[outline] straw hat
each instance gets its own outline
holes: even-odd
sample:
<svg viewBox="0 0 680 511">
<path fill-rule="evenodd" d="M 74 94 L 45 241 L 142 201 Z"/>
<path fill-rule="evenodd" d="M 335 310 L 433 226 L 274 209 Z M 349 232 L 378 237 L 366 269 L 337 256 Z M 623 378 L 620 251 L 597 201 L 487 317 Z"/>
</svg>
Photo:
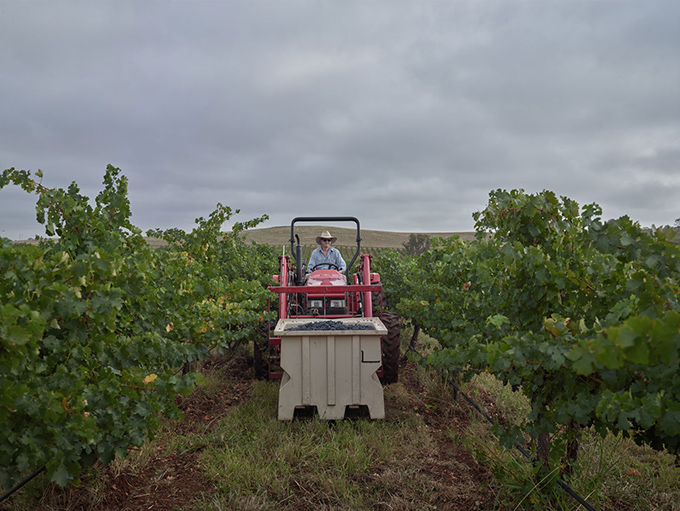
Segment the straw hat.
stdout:
<svg viewBox="0 0 680 511">
<path fill-rule="evenodd" d="M 316 242 L 320 245 L 321 243 L 321 239 L 331 239 L 331 244 L 335 243 L 337 241 L 337 237 L 333 237 L 328 230 L 324 230 L 321 235 L 316 238 Z"/>
</svg>

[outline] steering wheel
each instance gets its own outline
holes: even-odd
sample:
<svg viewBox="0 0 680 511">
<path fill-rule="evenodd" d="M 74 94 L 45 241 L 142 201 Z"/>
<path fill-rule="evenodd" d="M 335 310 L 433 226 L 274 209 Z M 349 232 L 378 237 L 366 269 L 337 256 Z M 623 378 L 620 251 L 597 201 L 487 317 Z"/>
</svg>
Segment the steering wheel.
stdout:
<svg viewBox="0 0 680 511">
<path fill-rule="evenodd" d="M 336 264 L 332 263 L 328 263 L 324 262 L 325 263 L 320 263 L 314 266 L 311 270 L 312 271 L 318 270 L 320 266 L 326 266 L 330 267 L 327 269 L 334 269 L 340 271 L 340 269 Z"/>
</svg>

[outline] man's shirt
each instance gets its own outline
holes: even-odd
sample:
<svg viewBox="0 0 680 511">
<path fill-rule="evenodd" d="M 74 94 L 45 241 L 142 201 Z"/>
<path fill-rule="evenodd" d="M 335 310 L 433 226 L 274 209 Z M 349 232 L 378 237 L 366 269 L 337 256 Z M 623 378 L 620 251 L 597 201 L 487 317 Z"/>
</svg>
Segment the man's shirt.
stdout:
<svg viewBox="0 0 680 511">
<path fill-rule="evenodd" d="M 337 249 L 330 247 L 327 255 L 324 255 L 322 248 L 319 247 L 313 251 L 307 265 L 307 273 L 310 273 L 314 267 L 320 264 L 333 264 L 339 268 L 341 272 L 344 272 L 346 268 L 346 264 L 340 253 Z M 330 269 L 330 266 L 324 266 L 316 269 Z"/>
</svg>

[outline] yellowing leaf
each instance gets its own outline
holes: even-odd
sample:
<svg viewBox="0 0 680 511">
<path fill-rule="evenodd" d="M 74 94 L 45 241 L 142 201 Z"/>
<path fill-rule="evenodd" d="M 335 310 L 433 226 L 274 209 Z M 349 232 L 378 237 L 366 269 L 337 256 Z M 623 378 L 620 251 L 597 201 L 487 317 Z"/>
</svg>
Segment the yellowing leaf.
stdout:
<svg viewBox="0 0 680 511">
<path fill-rule="evenodd" d="M 175 323 L 171 322 L 166 326 L 166 332 L 171 332 L 174 328 L 174 324 Z"/>
<path fill-rule="evenodd" d="M 157 378 L 157 375 L 155 374 L 151 374 L 147 376 L 146 376 L 143 381 L 145 383 L 150 383 L 154 382 Z"/>
</svg>

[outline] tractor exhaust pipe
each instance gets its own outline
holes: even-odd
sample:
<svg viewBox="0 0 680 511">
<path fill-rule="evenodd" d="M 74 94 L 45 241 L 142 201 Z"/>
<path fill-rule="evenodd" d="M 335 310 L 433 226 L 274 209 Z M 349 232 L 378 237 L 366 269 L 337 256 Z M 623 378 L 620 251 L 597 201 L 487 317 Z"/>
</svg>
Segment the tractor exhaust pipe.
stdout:
<svg viewBox="0 0 680 511">
<path fill-rule="evenodd" d="M 296 285 L 302 285 L 304 277 L 302 259 L 302 252 L 299 235 L 295 234 L 295 237 L 297 242 L 295 254 L 296 264 L 297 268 L 297 272 Z"/>
</svg>

